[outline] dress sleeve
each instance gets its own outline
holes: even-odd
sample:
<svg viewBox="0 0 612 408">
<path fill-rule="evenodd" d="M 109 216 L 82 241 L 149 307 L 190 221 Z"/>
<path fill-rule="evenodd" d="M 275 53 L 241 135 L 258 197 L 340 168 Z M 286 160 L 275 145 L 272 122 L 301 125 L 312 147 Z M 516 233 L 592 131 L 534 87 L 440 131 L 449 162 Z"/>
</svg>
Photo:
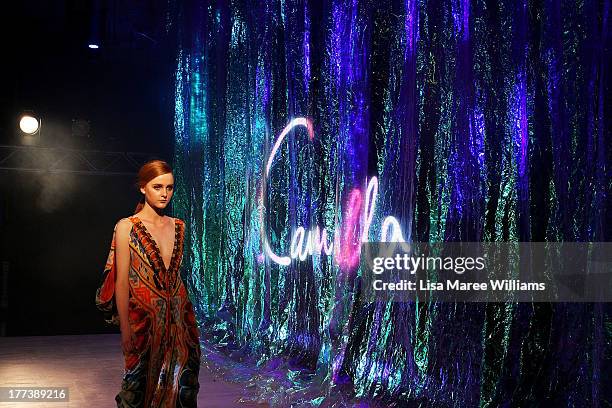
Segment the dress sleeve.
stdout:
<svg viewBox="0 0 612 408">
<path fill-rule="evenodd" d="M 119 317 L 116 305 L 115 295 L 116 265 L 115 252 L 117 223 L 114 228 L 110 250 L 102 275 L 101 283 L 96 292 L 96 306 L 103 313 L 105 322 L 114 325 L 119 325 Z"/>
</svg>

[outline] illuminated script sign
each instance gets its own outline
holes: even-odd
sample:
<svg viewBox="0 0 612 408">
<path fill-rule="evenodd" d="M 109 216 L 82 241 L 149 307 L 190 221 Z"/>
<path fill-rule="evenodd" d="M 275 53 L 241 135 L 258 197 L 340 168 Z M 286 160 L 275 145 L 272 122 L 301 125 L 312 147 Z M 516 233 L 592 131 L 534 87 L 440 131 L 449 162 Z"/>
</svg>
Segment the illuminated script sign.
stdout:
<svg viewBox="0 0 612 408">
<path fill-rule="evenodd" d="M 290 253 L 287 255 L 279 255 L 270 246 L 267 234 L 264 228 L 265 223 L 264 204 L 264 188 L 260 193 L 260 232 L 263 245 L 264 255 L 277 264 L 286 266 L 290 264 L 292 259 L 305 260 L 308 256 L 321 255 L 333 256 L 336 263 L 344 270 L 349 270 L 355 267 L 359 262 L 361 251 L 361 243 L 367 242 L 370 227 L 375 210 L 378 193 L 378 180 L 376 176 L 365 181 L 365 194 L 360 188 L 354 188 L 349 194 L 342 225 L 334 231 L 332 240 L 325 228 L 314 227 L 307 231 L 301 225 L 291 232 Z M 309 139 L 314 140 L 314 132 L 311 120 L 303 117 L 294 119 L 285 127 L 276 140 L 268 158 L 265 169 L 264 183 L 267 182 L 274 159 L 281 144 L 287 135 L 294 127 L 302 126 L 307 129 Z M 394 216 L 387 216 L 383 221 L 380 234 L 380 242 L 405 242 L 399 221 Z M 358 225 L 364 225 L 360 235 L 358 231 Z"/>
</svg>

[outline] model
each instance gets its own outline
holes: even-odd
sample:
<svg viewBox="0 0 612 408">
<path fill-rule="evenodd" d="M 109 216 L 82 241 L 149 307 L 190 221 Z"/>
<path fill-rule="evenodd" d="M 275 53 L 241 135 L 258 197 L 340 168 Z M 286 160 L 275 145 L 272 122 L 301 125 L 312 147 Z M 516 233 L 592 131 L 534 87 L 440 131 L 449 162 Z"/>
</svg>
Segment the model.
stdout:
<svg viewBox="0 0 612 408">
<path fill-rule="evenodd" d="M 171 167 L 165 162 L 156 159 L 143 165 L 139 171 L 137 185 L 144 198 L 137 205 L 134 216 L 119 220 L 115 226 L 109 255 L 103 273 L 102 283 L 96 294 L 96 305 L 104 312 L 106 321 L 120 326 L 122 348 L 125 361 L 125 367 L 121 390 L 115 397 L 118 407 L 197 407 L 198 380 L 200 357 L 199 333 L 192 304 L 180 276 L 185 228 L 183 220 L 163 215 L 173 195 L 174 179 Z"/>
</svg>

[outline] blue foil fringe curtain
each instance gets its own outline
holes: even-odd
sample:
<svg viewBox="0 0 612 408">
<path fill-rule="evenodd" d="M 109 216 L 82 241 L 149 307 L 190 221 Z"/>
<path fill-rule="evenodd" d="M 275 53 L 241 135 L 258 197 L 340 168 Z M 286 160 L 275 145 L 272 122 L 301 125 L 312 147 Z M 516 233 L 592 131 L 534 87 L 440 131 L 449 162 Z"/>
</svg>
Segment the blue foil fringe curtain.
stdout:
<svg viewBox="0 0 612 408">
<path fill-rule="evenodd" d="M 226 365 L 226 373 L 254 386 L 260 398 L 279 406 L 348 406 L 352 404 L 392 406 L 611 406 L 612 311 L 609 304 L 366 303 L 360 298 L 360 270 L 350 262 L 364 230 L 365 187 L 375 176 L 379 181 L 376 207 L 366 239 L 379 242 L 384 216 L 395 216 L 407 241 L 609 241 L 610 173 L 610 1 L 496 0 L 455 0 L 199 1 L 169 2 L 167 29 L 177 37 L 175 108 L 175 214 L 188 224 L 183 273 L 195 306 L 208 356 Z M 342 257 L 310 256 L 280 266 L 267 255 L 262 236 L 277 254 L 290 254 L 292 236 L 299 227 L 341 232 Z M 306 117 L 311 128 L 295 127 L 280 144 L 267 175 L 267 163 L 279 134 L 292 119 Z"/>
</svg>

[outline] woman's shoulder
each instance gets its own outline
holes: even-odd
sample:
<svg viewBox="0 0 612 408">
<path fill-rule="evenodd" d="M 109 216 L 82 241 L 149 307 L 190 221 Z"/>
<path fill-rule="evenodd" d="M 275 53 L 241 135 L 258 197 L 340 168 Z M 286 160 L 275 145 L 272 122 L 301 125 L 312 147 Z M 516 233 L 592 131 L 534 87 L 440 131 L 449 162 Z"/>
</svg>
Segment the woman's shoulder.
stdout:
<svg viewBox="0 0 612 408">
<path fill-rule="evenodd" d="M 177 223 L 181 225 L 184 225 L 185 224 L 183 220 L 179 218 L 175 217 L 171 217 L 175 223 Z"/>
<path fill-rule="evenodd" d="M 122 218 L 117 221 L 114 228 L 116 231 L 120 231 L 124 232 L 130 230 L 133 224 L 130 217 L 124 217 L 126 218 Z"/>
<path fill-rule="evenodd" d="M 133 223 L 132 221 L 132 217 L 130 216 L 131 217 L 126 217 L 119 219 L 116 223 L 117 226 L 122 225 L 129 225 Z"/>
<path fill-rule="evenodd" d="M 118 245 L 124 245 L 120 243 L 127 243 L 129 239 L 129 235 L 131 234 L 133 224 L 129 217 L 125 217 L 127 218 L 122 218 L 117 221 L 115 225 L 113 233 Z"/>
</svg>

